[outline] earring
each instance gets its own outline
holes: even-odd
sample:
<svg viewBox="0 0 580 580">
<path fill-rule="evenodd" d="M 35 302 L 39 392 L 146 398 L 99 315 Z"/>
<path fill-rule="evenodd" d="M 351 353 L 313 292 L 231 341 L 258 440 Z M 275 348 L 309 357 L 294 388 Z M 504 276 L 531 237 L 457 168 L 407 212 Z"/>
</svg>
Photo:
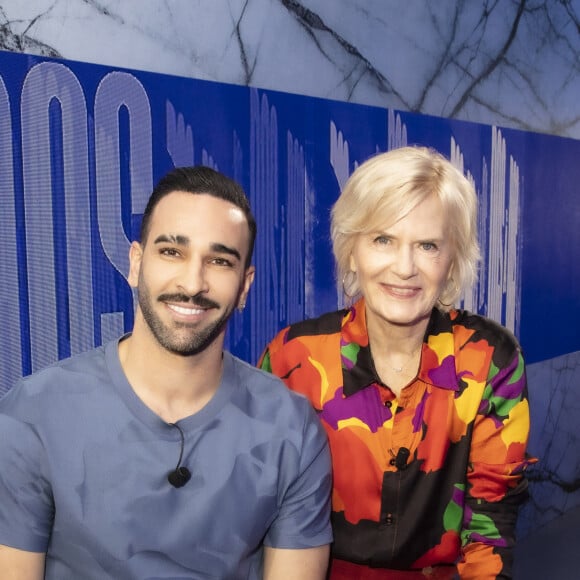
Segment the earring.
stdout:
<svg viewBox="0 0 580 580">
<path fill-rule="evenodd" d="M 344 273 L 342 280 L 342 289 L 345 296 L 350 299 L 355 295 L 348 292 L 347 288 L 350 290 L 356 282 L 356 272 L 352 271 L 353 270 L 349 270 Z"/>
<path fill-rule="evenodd" d="M 441 294 L 449 294 L 453 297 L 449 303 L 445 303 L 439 298 L 438 300 L 439 304 L 440 304 L 445 307 L 448 308 L 454 305 L 456 295 L 458 294 L 459 290 L 459 289 L 452 276 L 448 281 L 448 287 L 450 282 L 453 287 L 454 287 L 452 292 L 448 292 L 447 289 Z"/>
<path fill-rule="evenodd" d="M 238 305 L 237 309 L 241 314 L 244 311 L 246 304 L 245 302 L 242 302 Z"/>
</svg>

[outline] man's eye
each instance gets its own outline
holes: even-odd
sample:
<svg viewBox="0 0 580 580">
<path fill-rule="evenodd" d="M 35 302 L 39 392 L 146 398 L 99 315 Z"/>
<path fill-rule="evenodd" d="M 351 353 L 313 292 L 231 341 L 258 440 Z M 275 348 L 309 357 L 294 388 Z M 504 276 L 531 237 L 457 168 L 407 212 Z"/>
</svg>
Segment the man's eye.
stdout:
<svg viewBox="0 0 580 580">
<path fill-rule="evenodd" d="M 212 262 L 213 263 L 220 266 L 228 267 L 232 267 L 233 265 L 231 261 L 225 258 L 214 258 L 213 257 Z"/>
<path fill-rule="evenodd" d="M 172 257 L 177 255 L 178 257 L 179 253 L 176 249 L 172 248 L 164 248 L 160 250 L 160 254 L 163 255 Z"/>
</svg>

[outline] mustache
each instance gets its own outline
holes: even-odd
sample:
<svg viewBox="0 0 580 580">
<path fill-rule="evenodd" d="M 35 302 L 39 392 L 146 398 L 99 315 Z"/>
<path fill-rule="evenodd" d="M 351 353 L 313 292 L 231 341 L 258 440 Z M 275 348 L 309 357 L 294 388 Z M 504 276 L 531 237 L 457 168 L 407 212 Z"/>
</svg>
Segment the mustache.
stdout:
<svg viewBox="0 0 580 580">
<path fill-rule="evenodd" d="M 212 300 L 211 300 L 204 296 L 200 295 L 189 296 L 184 294 L 178 293 L 172 294 L 166 293 L 168 294 L 163 294 L 158 297 L 158 301 L 163 302 L 167 302 L 182 303 L 195 306 L 202 308 L 219 308 L 219 304 Z"/>
</svg>

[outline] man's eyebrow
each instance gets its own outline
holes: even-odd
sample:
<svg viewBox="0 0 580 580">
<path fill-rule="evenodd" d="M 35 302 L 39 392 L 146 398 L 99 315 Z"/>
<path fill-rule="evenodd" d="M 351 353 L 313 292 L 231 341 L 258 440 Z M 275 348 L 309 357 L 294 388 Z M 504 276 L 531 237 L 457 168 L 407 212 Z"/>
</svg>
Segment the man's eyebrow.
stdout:
<svg viewBox="0 0 580 580">
<path fill-rule="evenodd" d="M 171 243 L 182 246 L 188 246 L 190 242 L 189 238 L 181 235 L 161 234 L 154 241 L 154 243 Z"/>
<path fill-rule="evenodd" d="M 190 241 L 189 237 L 181 235 L 165 234 L 160 234 L 154 241 L 155 244 L 168 243 L 184 246 L 190 246 Z M 210 245 L 211 251 L 223 254 L 227 254 L 235 257 L 241 261 L 241 256 L 238 250 L 221 243 L 215 242 Z"/>
<path fill-rule="evenodd" d="M 237 259 L 241 261 L 241 256 L 239 252 L 235 249 L 220 243 L 213 243 L 211 246 L 211 250 L 215 252 L 228 254 L 233 256 L 237 258 Z"/>
</svg>

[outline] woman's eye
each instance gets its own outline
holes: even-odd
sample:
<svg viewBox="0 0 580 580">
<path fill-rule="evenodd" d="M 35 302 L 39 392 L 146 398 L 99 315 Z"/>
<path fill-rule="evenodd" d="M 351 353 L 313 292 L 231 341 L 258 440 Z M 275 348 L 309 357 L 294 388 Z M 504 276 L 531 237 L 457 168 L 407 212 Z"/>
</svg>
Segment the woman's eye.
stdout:
<svg viewBox="0 0 580 580">
<path fill-rule="evenodd" d="M 421 245 L 422 249 L 428 251 L 432 251 L 437 250 L 437 245 L 432 242 L 423 242 Z"/>
<path fill-rule="evenodd" d="M 379 236 L 378 236 L 374 239 L 374 243 L 381 245 L 387 244 L 390 242 L 390 238 L 386 237 L 388 236 L 381 235 Z"/>
</svg>

